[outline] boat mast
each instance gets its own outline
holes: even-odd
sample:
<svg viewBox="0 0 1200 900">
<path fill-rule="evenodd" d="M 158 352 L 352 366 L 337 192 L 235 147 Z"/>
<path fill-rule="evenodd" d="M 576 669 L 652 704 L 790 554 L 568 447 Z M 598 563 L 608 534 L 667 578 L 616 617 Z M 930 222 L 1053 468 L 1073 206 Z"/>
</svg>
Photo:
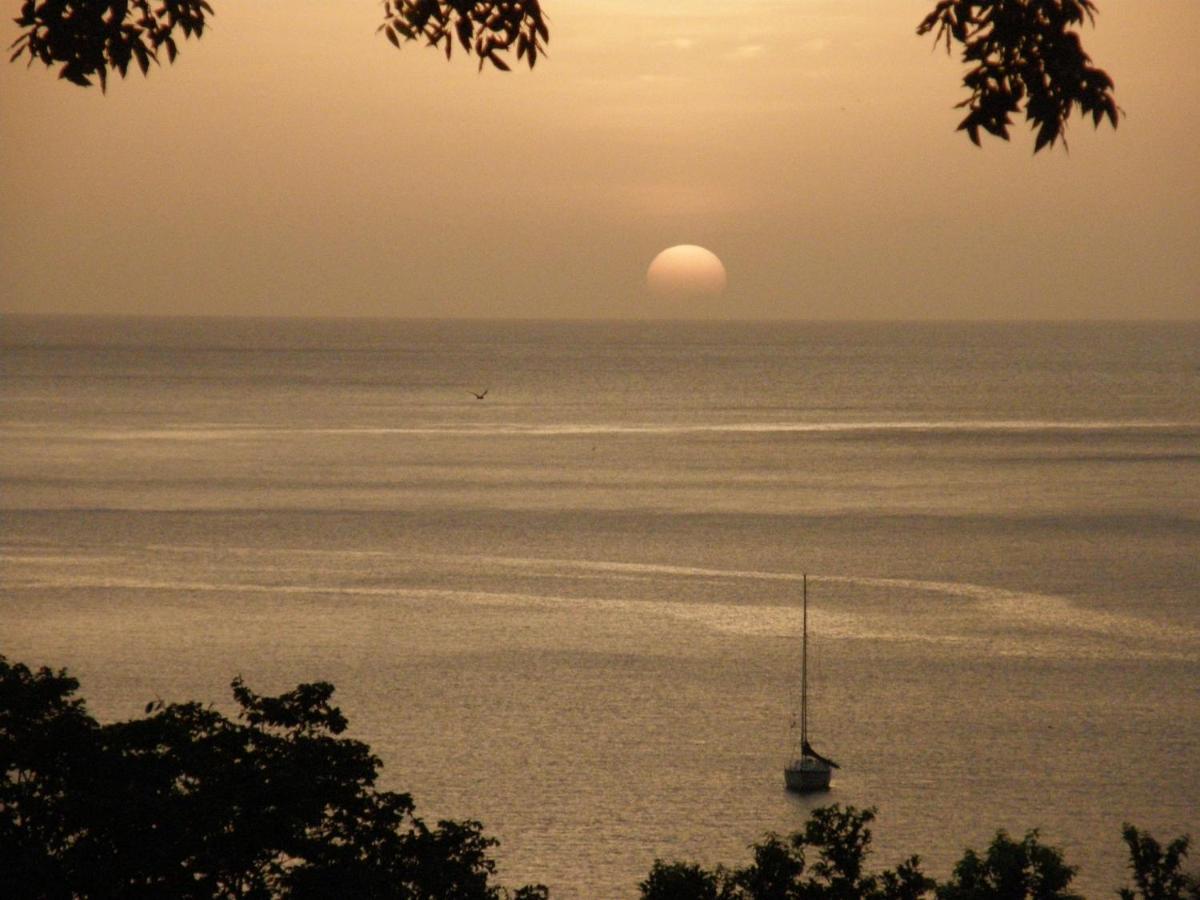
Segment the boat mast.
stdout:
<svg viewBox="0 0 1200 900">
<path fill-rule="evenodd" d="M 802 579 L 803 612 L 802 663 L 801 727 L 801 754 L 806 753 L 808 744 L 807 739 L 807 576 L 804 572 Z"/>
</svg>

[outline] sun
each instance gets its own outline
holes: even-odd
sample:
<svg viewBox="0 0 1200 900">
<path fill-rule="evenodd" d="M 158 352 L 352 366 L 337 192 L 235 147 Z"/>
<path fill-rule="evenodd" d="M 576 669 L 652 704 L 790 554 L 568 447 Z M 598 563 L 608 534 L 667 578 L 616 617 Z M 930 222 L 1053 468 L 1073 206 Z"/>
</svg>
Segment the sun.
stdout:
<svg viewBox="0 0 1200 900">
<path fill-rule="evenodd" d="M 689 243 L 670 247 L 660 252 L 649 265 L 646 276 L 648 286 L 654 294 L 665 297 L 682 298 L 716 296 L 725 289 L 727 282 L 727 273 L 720 259 L 706 248 Z"/>
</svg>

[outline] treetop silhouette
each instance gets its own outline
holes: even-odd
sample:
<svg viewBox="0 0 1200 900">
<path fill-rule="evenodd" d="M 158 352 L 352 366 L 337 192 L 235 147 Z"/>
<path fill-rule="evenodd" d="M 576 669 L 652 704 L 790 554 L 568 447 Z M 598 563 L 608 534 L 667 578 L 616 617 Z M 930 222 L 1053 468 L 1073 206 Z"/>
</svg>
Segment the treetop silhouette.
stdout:
<svg viewBox="0 0 1200 900">
<path fill-rule="evenodd" d="M 476 821 L 440 821 L 432 828 L 416 815 L 411 795 L 375 789 L 381 763 L 366 744 L 339 736 L 348 728 L 327 682 L 306 683 L 278 696 L 258 695 L 237 678 L 232 689 L 240 711 L 233 720 L 200 703 L 149 702 L 144 717 L 102 725 L 89 715 L 68 672 L 11 663 L 0 654 L 0 897 L 49 899 L 101 897 L 290 900 L 367 897 L 377 900 L 548 900 L 547 887 L 530 884 L 511 892 L 495 883 L 494 841 Z M 753 862 L 736 869 L 656 860 L 639 890 L 643 900 L 1080 900 L 1069 888 L 1077 870 L 1032 830 L 1019 841 L 1000 831 L 983 854 L 967 848 L 949 880 L 939 884 L 923 872 L 917 855 L 877 873 L 867 871 L 875 810 L 836 805 L 814 809 L 803 829 L 785 837 L 770 833 L 752 847 Z M 1182 835 L 1163 847 L 1149 833 L 1124 826 L 1132 884 L 1117 891 L 1122 900 L 1200 900 L 1200 881 L 1185 869 L 1190 840 Z"/>
<path fill-rule="evenodd" d="M 232 689 L 241 712 L 233 720 L 200 703 L 149 702 L 143 718 L 100 725 L 74 695 L 80 684 L 63 670 L 33 669 L 0 656 L 0 896 L 15 898 L 298 898 L 367 897 L 385 900 L 534 900 L 546 897 L 545 887 L 528 885 L 511 893 L 494 882 L 493 840 L 476 821 L 440 821 L 433 827 L 417 816 L 411 795 L 375 789 L 381 763 L 365 743 L 340 737 L 348 723 L 331 701 L 334 686 L 323 682 L 302 685 L 276 697 L 258 695 L 237 678 Z"/>
<path fill-rule="evenodd" d="M 1086 21 L 1094 24 L 1096 8 L 1092 0 L 940 0 L 917 28 L 918 35 L 934 33 L 936 42 L 944 42 L 948 53 L 959 44 L 963 61 L 969 68 L 962 80 L 970 95 L 958 105 L 968 110 L 958 127 L 978 146 L 982 132 L 1007 140 L 1013 115 L 1022 111 L 1036 132 L 1034 153 L 1061 140 L 1065 148 L 1065 128 L 1076 107 L 1097 126 L 1106 118 L 1116 128 L 1120 111 L 1114 99 L 1112 78 L 1092 64 L 1076 29 Z M 179 39 L 201 38 L 213 9 L 206 0 L 23 0 L 17 22 L 23 31 L 13 43 L 11 61 L 24 57 L 59 69 L 59 77 L 85 88 L 97 80 L 104 91 L 110 71 L 125 77 L 132 62 L 146 75 L 163 53 L 171 64 L 179 54 Z M 550 30 L 539 0 L 384 0 L 384 20 L 376 30 L 398 49 L 405 42 L 421 42 L 451 57 L 456 43 L 467 56 L 509 72 L 512 58 L 533 68 L 549 42 Z"/>
</svg>

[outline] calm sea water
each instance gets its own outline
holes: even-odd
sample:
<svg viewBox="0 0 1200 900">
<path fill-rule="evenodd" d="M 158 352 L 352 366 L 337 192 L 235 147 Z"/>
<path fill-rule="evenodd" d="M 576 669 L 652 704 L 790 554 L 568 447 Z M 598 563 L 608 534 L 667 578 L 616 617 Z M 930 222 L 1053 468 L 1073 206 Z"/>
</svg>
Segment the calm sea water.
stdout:
<svg viewBox="0 0 1200 900">
<path fill-rule="evenodd" d="M 656 856 L 738 864 L 762 832 L 798 829 L 812 806 L 831 801 L 878 807 L 876 864 L 916 852 L 942 878 L 967 844 L 982 848 L 998 827 L 1018 834 L 1036 826 L 1082 868 L 1078 887 L 1099 898 L 1124 881 L 1120 824 L 1200 834 L 1200 324 L 1006 325 L 681 324 L 4 318 L 0 323 L 0 652 L 28 663 L 70 667 L 96 716 L 133 717 L 153 697 L 229 702 L 228 681 L 240 672 L 257 691 L 280 691 L 306 680 L 333 680 L 353 730 L 385 760 L 384 785 L 413 792 L 426 817 L 478 818 L 499 839 L 504 882 L 546 881 L 561 898 L 631 897 Z M 843 764 L 828 796 L 800 799 L 781 789 L 788 725 L 798 695 L 800 573 L 809 572 L 814 744 Z"/>
</svg>

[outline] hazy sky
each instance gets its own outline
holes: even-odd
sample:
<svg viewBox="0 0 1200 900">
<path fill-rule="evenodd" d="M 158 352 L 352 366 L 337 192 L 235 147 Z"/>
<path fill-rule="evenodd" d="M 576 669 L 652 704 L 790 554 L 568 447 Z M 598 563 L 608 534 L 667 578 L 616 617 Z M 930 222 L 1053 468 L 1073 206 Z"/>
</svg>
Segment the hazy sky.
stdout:
<svg viewBox="0 0 1200 900">
<path fill-rule="evenodd" d="M 1117 131 L 1073 120 L 1069 149 L 1037 154 L 1023 122 L 1010 145 L 991 140 L 979 151 L 958 132 L 961 64 L 913 33 L 933 0 L 543 0 L 551 19 L 550 55 L 532 71 L 477 73 L 474 60 L 444 58 L 412 43 L 397 51 L 374 31 L 383 13 L 377 0 L 211 0 L 218 13 L 202 42 L 187 41 L 176 64 L 110 84 L 108 96 L 70 86 L 42 68 L 0 63 L 0 311 L 275 315 L 822 318 L 1195 318 L 1200 316 L 1200 62 L 1200 1 L 1107 0 L 1084 45 L 1113 77 L 1126 115 Z M 646 266 L 659 250 L 676 243 L 700 243 L 721 256 L 730 282 L 721 298 L 683 302 L 652 296 L 643 285 Z M 18 32 L 7 14 L 0 35 L 8 43 Z"/>
</svg>

